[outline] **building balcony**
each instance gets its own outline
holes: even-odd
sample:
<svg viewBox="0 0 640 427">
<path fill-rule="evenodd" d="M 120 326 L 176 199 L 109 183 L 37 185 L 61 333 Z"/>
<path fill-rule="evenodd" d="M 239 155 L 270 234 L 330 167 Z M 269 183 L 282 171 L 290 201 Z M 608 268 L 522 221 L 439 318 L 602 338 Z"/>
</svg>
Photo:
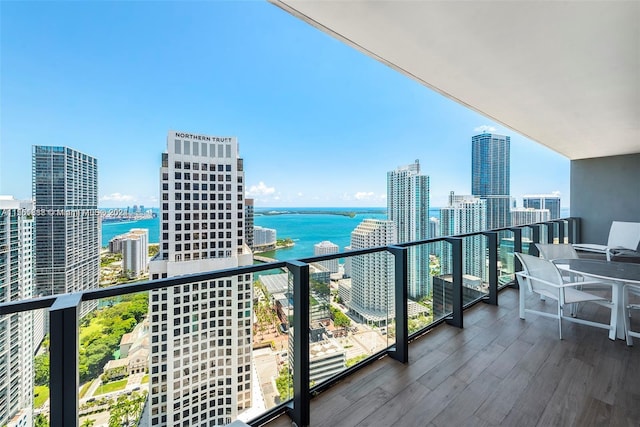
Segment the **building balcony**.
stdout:
<svg viewBox="0 0 640 427">
<path fill-rule="evenodd" d="M 512 252 L 527 252 L 533 249 L 522 236 L 529 235 L 532 242 L 576 242 L 579 237 L 580 219 L 570 218 L 545 223 L 395 245 L 229 269 L 0 305 L 0 315 L 45 308 L 50 312 L 51 425 L 79 425 L 79 309 L 81 302 L 277 269 L 289 272 L 290 304 L 285 310 L 288 318 L 288 356 L 276 350 L 270 355 L 276 365 L 288 359 L 292 398 L 244 414 L 241 419 L 251 425 L 314 425 L 438 425 L 452 422 L 456 425 L 576 425 L 605 418 L 617 421 L 611 425 L 634 424 L 640 417 L 633 403 L 640 395 L 640 375 L 632 366 L 638 361 L 634 349 L 621 340 L 610 341 L 605 331 L 581 325 L 566 325 L 564 340 L 558 340 L 556 322 L 530 315 L 525 322 L 519 319 L 513 272 L 520 268 Z M 383 322 L 357 324 L 369 335 L 354 336 L 354 330 L 335 329 L 329 334 L 312 317 L 315 308 L 332 302 L 323 300 L 323 288 L 312 278 L 311 263 L 346 257 L 363 257 L 382 252 L 390 253 L 394 268 L 393 295 L 387 301 L 387 316 Z M 432 249 L 448 245 L 451 270 L 433 277 L 433 296 L 427 304 L 430 317 L 418 310 L 420 322 L 415 321 L 408 307 L 418 303 L 408 298 L 407 259 L 413 247 L 426 246 Z M 331 374 L 313 377 L 319 358 L 345 353 L 338 360 L 356 360 L 339 368 L 332 363 Z M 486 279 L 469 280 L 463 261 L 470 255 L 486 266 Z M 353 359 L 341 337 L 350 337 L 365 350 Z M 267 382 L 259 375 L 254 355 L 254 390 L 264 396 Z M 465 242 L 481 238 L 484 243 L 480 254 L 464 251 Z M 315 343 L 322 342 L 326 332 L 338 346 L 313 347 Z M 607 315 L 604 311 L 586 312 L 595 318 Z M 310 330 L 308 334 L 293 334 L 298 330 Z M 199 385 L 197 376 L 189 387 Z M 170 399 L 166 406 L 180 405 Z M 532 303 L 545 304 L 531 297 Z"/>
</svg>

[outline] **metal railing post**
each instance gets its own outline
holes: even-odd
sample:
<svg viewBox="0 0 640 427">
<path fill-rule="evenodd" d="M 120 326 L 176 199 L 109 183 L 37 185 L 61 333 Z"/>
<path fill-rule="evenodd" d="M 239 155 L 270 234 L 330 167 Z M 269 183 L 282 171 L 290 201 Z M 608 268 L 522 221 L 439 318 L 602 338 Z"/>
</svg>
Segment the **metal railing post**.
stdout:
<svg viewBox="0 0 640 427">
<path fill-rule="evenodd" d="M 388 250 L 393 255 L 395 260 L 394 278 L 394 286 L 396 329 L 396 342 L 394 348 L 388 352 L 390 357 L 403 363 L 408 363 L 408 290 L 407 285 L 408 276 L 407 272 L 408 260 L 408 249 L 396 246 L 389 246 Z"/>
<path fill-rule="evenodd" d="M 498 305 L 498 265 L 497 267 L 498 259 L 498 232 L 484 232 L 483 234 L 487 239 L 487 246 L 489 261 L 489 294 L 486 302 L 492 305 Z"/>
<path fill-rule="evenodd" d="M 78 396 L 79 392 L 79 371 L 78 367 L 79 347 L 79 313 L 82 295 L 78 293 L 60 295 L 49 309 L 50 323 L 50 426 L 78 426 L 79 418 Z"/>
<path fill-rule="evenodd" d="M 515 255 L 515 252 L 522 253 L 522 229 L 517 227 L 510 229 L 513 233 L 514 237 L 514 252 L 513 256 L 514 262 L 514 274 L 517 272 L 522 270 L 522 266 L 519 260 Z M 513 280 L 509 282 L 508 286 L 512 288 L 518 289 L 519 287 L 518 281 L 516 280 L 515 275 Z"/>
<path fill-rule="evenodd" d="M 310 292 L 309 281 L 309 265 L 298 261 L 290 261 L 286 266 L 293 276 L 293 303 L 294 307 L 293 326 L 294 341 L 293 346 L 293 406 L 289 408 L 289 414 L 295 424 L 299 427 L 310 426 L 310 392 L 309 327 Z"/>
<path fill-rule="evenodd" d="M 560 221 L 556 221 L 556 222 L 558 226 L 558 243 L 560 244 L 564 244 L 565 231 L 564 228 L 564 221 L 562 220 L 558 220 Z"/>
<path fill-rule="evenodd" d="M 580 219 L 578 218 L 573 218 L 573 217 L 568 219 L 569 223 L 569 233 L 568 237 L 569 243 L 579 243 L 580 241 L 580 233 L 579 235 L 580 227 L 579 229 L 580 223 Z"/>
<path fill-rule="evenodd" d="M 548 244 L 552 244 L 554 243 L 555 231 L 555 223 L 553 222 L 546 222 L 545 224 L 547 227 L 547 242 Z"/>
<path fill-rule="evenodd" d="M 529 254 L 535 256 L 539 256 L 539 252 L 537 246 L 535 246 L 535 243 L 540 243 L 541 233 L 540 234 L 540 229 L 541 225 L 540 224 L 536 224 L 531 226 L 532 232 L 532 242 L 529 246 Z"/>
<path fill-rule="evenodd" d="M 452 265 L 453 269 L 452 274 L 452 307 L 453 313 L 451 318 L 447 318 L 446 322 L 451 325 L 461 328 L 463 328 L 463 292 L 462 288 L 463 284 L 463 269 L 462 248 L 463 242 L 462 238 L 447 237 L 445 240 L 452 245 Z"/>
</svg>

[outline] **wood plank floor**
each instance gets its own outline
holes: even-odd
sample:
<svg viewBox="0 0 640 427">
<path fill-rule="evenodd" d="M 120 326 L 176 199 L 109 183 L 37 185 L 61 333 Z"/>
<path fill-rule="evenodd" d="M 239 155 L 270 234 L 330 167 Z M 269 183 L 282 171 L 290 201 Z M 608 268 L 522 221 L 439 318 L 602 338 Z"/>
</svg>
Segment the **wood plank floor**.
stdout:
<svg viewBox="0 0 640 427">
<path fill-rule="evenodd" d="M 549 426 L 640 426 L 640 339 L 636 339 L 636 347 L 627 347 L 623 340 L 610 341 L 605 330 L 567 322 L 563 323 L 563 340 L 558 340 L 556 320 L 527 314 L 527 320 L 518 319 L 518 290 L 508 289 L 500 293 L 500 307 L 479 304 L 464 313 L 465 329 L 442 325 L 409 345 L 410 362 L 405 365 L 386 357 L 365 368 L 313 399 L 311 407 L 311 426 L 353 426 Z M 592 310 L 585 305 L 583 316 L 606 317 L 606 308 Z M 269 427 L 291 426 L 291 420 L 285 415 L 269 423 Z M 532 304 L 544 304 L 531 297 Z"/>
</svg>

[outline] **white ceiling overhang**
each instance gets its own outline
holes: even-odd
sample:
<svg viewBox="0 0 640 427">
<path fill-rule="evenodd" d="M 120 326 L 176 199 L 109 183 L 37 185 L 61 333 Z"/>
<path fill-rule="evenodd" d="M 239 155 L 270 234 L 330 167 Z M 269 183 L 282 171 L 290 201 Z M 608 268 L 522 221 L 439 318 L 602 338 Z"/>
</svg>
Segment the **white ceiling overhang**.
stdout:
<svg viewBox="0 0 640 427">
<path fill-rule="evenodd" d="M 360 0 L 346 1 L 270 0 L 277 6 L 449 98 L 466 106 L 571 159 L 576 159 L 640 153 L 640 1 L 368 1 Z"/>
</svg>

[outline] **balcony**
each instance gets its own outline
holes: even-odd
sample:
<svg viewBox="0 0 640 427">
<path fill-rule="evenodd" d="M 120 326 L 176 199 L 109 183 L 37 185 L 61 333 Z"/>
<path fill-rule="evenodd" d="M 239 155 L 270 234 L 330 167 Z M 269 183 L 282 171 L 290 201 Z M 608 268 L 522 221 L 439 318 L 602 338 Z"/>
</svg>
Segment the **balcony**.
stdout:
<svg viewBox="0 0 640 427">
<path fill-rule="evenodd" d="M 640 397 L 640 374 L 637 368 L 638 348 L 627 348 L 623 341 L 611 342 L 606 335 L 606 331 L 575 324 L 568 324 L 563 341 L 558 339 L 555 321 L 532 316 L 523 321 L 518 318 L 518 290 L 507 288 L 500 292 L 500 306 L 477 305 L 465 312 L 463 329 L 443 325 L 412 341 L 409 347 L 409 361 L 405 365 L 386 356 L 360 370 L 311 400 L 310 425 L 319 427 L 324 426 L 486 426 L 499 425 L 516 426 L 580 425 L 636 425 L 640 419 L 640 409 L 636 403 Z M 265 425 L 272 427 L 291 426 L 290 417 L 282 416 Z M 593 315 L 606 318 L 606 310 Z"/>
</svg>

